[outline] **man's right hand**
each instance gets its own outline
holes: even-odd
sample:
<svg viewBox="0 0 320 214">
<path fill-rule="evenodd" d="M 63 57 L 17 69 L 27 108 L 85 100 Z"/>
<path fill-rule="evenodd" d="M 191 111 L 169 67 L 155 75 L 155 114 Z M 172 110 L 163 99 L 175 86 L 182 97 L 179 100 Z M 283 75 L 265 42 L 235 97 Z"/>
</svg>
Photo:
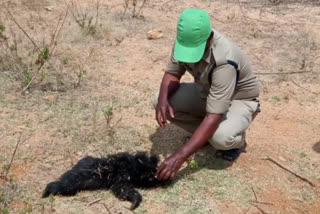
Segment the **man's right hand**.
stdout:
<svg viewBox="0 0 320 214">
<path fill-rule="evenodd" d="M 156 119 L 160 127 L 164 127 L 167 123 L 167 116 L 169 116 L 174 119 L 174 111 L 169 102 L 169 98 L 178 88 L 180 84 L 180 77 L 178 77 L 169 73 L 165 73 L 162 80 L 159 94 L 158 101 L 156 108 Z"/>
<path fill-rule="evenodd" d="M 174 118 L 174 111 L 170 104 L 169 104 L 168 100 L 164 100 L 166 101 L 159 101 L 156 107 L 156 119 L 160 127 L 164 127 L 168 122 L 167 121 L 167 113 L 169 113 L 168 115 L 172 118 Z"/>
</svg>

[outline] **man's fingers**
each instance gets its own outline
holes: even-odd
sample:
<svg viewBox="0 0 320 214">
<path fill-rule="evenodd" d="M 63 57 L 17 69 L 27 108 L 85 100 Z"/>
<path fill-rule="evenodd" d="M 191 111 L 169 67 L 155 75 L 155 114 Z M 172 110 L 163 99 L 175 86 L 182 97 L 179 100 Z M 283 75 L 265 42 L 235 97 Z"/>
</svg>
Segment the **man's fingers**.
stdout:
<svg viewBox="0 0 320 214">
<path fill-rule="evenodd" d="M 177 161 L 175 161 L 173 167 L 171 169 L 170 174 L 169 174 L 167 179 L 173 180 L 173 179 L 175 176 L 179 168 L 178 164 L 177 166 Z"/>
<path fill-rule="evenodd" d="M 164 125 L 167 123 L 166 113 L 166 109 L 165 108 L 161 108 L 161 113 L 163 126 Z"/>
<path fill-rule="evenodd" d="M 176 172 L 171 172 L 170 177 L 170 178 L 168 179 L 173 180 L 176 174 Z"/>
<path fill-rule="evenodd" d="M 162 180 L 168 180 L 170 178 L 171 172 L 169 169 L 167 172 L 166 170 L 166 172 L 162 178 Z"/>
<path fill-rule="evenodd" d="M 158 168 L 157 172 L 156 173 L 156 177 L 159 178 L 161 173 L 165 166 L 163 162 Z M 160 178 L 159 180 L 161 180 Z"/>
<path fill-rule="evenodd" d="M 160 164 L 160 166 L 159 166 L 155 176 L 159 180 L 168 180 L 168 179 L 172 180 L 175 176 L 181 165 L 181 161 L 180 160 L 175 157 L 177 156 L 172 155 Z"/>
<path fill-rule="evenodd" d="M 169 113 L 171 118 L 174 118 L 174 110 L 173 109 L 169 104 L 168 109 Z"/>
<path fill-rule="evenodd" d="M 164 179 L 168 171 L 166 168 L 162 170 L 161 170 L 160 174 L 158 178 L 160 180 L 166 180 Z"/>
<path fill-rule="evenodd" d="M 170 169 L 168 165 L 164 162 L 163 162 L 158 169 L 156 174 L 156 178 L 159 180 L 164 180 L 168 179 L 168 178 L 170 175 L 171 170 Z"/>
<path fill-rule="evenodd" d="M 169 103 L 164 104 L 166 105 L 162 104 L 157 106 L 156 111 L 156 119 L 158 123 L 160 126 L 161 127 L 165 126 L 167 123 L 167 114 L 169 114 L 171 118 L 174 118 L 174 111 L 172 107 L 171 107 Z"/>
<path fill-rule="evenodd" d="M 163 125 L 163 120 L 161 111 L 156 111 L 156 119 L 158 123 L 160 126 L 161 128 Z"/>
</svg>

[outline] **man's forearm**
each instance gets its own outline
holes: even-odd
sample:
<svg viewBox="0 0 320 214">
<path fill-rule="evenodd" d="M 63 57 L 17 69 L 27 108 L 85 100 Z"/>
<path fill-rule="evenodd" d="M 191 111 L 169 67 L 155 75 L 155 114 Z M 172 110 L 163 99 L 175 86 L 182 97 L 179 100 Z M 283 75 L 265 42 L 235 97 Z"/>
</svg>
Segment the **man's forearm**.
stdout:
<svg viewBox="0 0 320 214">
<path fill-rule="evenodd" d="M 182 156 L 185 160 L 186 159 L 206 144 L 206 143 L 212 136 L 216 130 L 219 125 L 222 115 L 218 114 L 207 114 L 206 116 L 200 125 L 193 134 L 189 141 L 181 147 L 177 153 Z"/>
<path fill-rule="evenodd" d="M 167 99 L 179 88 L 180 82 L 180 77 L 178 77 L 168 73 L 165 73 L 162 80 L 160 90 L 159 99 Z"/>
</svg>

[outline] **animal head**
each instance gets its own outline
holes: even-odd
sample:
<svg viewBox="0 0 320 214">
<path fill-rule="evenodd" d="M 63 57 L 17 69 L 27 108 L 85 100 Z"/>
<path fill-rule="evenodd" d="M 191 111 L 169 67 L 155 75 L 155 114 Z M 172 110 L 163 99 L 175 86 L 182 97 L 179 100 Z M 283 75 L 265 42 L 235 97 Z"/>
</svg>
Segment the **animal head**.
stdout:
<svg viewBox="0 0 320 214">
<path fill-rule="evenodd" d="M 158 156 L 154 155 L 150 155 L 150 157 L 147 153 L 143 152 L 139 152 L 134 156 L 135 166 L 135 176 L 133 176 L 135 184 L 138 186 L 143 187 L 152 187 L 160 185 L 163 183 L 155 178 L 155 175 L 157 171 L 157 167 L 159 160 Z"/>
</svg>

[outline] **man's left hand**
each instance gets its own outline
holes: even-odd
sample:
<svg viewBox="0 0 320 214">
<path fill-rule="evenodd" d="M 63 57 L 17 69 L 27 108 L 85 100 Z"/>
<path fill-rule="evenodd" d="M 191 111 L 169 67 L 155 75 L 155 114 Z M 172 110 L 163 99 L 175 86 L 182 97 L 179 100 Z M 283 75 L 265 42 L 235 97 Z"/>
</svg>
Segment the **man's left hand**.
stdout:
<svg viewBox="0 0 320 214">
<path fill-rule="evenodd" d="M 172 180 L 175 176 L 177 172 L 180 168 L 186 159 L 182 155 L 178 153 L 174 153 L 163 161 L 158 169 L 156 174 L 156 178 L 159 180 L 168 180 L 168 179 Z"/>
</svg>

